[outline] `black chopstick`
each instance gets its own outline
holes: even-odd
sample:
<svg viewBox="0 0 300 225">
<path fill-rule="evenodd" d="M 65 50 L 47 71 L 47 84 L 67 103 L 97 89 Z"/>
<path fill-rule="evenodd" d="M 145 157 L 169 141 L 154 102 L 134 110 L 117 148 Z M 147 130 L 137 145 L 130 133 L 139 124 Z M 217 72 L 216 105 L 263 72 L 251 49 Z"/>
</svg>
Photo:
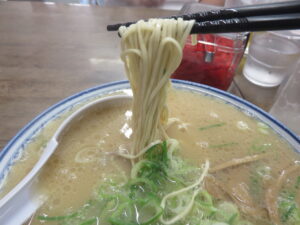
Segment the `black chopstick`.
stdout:
<svg viewBox="0 0 300 225">
<path fill-rule="evenodd" d="M 201 33 L 205 34 L 206 33 L 220 33 L 243 32 L 268 31 L 281 30 L 285 30 L 300 29 L 300 13 L 293 14 L 287 14 L 277 15 L 261 16 L 237 18 L 218 20 L 200 22 L 196 22 L 191 30 L 191 34 Z"/>
<path fill-rule="evenodd" d="M 242 7 L 232 8 L 225 8 L 217 10 L 207 11 L 179 16 L 175 16 L 172 18 L 181 17 L 185 20 L 189 20 L 194 19 L 198 22 L 201 22 L 211 20 L 215 20 L 235 18 L 244 17 L 259 16 L 274 15 L 290 13 L 300 13 L 300 1 L 299 1 L 282 2 L 278 3 L 266 4 L 250 5 Z"/>
<path fill-rule="evenodd" d="M 277 15 L 291 13 L 300 13 L 300 0 L 296 1 L 284 2 L 268 4 L 253 5 L 242 7 L 221 9 L 217 10 L 207 11 L 191 14 L 182 15 L 167 17 L 165 18 L 175 18 L 173 19 L 182 18 L 185 20 L 193 20 L 193 19 L 197 22 L 209 21 L 216 20 L 220 20 L 236 18 L 249 17 L 258 16 Z M 123 23 L 111 25 L 108 25 L 107 28 L 108 31 L 117 31 L 120 26 L 129 26 L 135 22 L 126 22 L 128 23 Z"/>
</svg>

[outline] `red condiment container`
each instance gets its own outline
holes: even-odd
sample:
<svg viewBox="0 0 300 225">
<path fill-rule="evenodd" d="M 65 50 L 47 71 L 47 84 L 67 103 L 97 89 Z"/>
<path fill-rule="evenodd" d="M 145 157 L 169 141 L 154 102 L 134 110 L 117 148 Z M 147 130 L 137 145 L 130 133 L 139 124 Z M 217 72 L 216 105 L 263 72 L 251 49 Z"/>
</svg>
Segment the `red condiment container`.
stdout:
<svg viewBox="0 0 300 225">
<path fill-rule="evenodd" d="M 171 78 L 191 81 L 208 85 L 224 90 L 228 89 L 233 79 L 237 67 L 243 55 L 247 38 L 246 34 L 197 34 L 197 44 L 192 46 L 191 35 L 188 39 L 183 50 L 183 58 L 181 63 L 177 70 L 172 74 Z"/>
</svg>

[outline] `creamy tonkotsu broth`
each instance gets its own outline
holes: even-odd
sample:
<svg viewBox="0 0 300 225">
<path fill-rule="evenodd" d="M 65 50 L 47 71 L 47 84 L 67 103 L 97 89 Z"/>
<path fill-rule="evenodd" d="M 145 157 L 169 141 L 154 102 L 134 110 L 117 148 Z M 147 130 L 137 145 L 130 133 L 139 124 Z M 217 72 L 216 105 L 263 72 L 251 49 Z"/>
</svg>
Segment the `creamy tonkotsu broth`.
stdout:
<svg viewBox="0 0 300 225">
<path fill-rule="evenodd" d="M 218 201 L 222 200 L 232 202 L 238 206 L 242 216 L 253 224 L 260 225 L 271 224 L 267 210 L 267 201 L 272 201 L 272 194 L 278 199 L 278 195 L 291 195 L 294 199 L 295 205 L 300 203 L 299 195 L 300 184 L 299 169 L 295 169 L 288 176 L 283 178 L 283 183 L 277 192 L 272 189 L 275 185 L 281 173 L 300 160 L 299 154 L 293 151 L 284 140 L 279 137 L 268 127 L 231 106 L 202 95 L 180 90 L 173 90 L 169 92 L 167 101 L 171 118 L 176 118 L 166 130 L 170 138 L 177 139 L 181 146 L 180 155 L 192 165 L 198 166 L 209 160 L 211 169 L 210 174 L 205 180 L 205 189 Z M 34 216 L 30 224 L 66 224 L 59 221 L 37 221 L 37 215 L 59 216 L 68 215 L 85 204 L 96 195 L 102 183 L 115 177 L 119 180 L 129 176 L 130 162 L 120 157 L 109 153 L 128 150 L 131 144 L 130 115 L 131 117 L 130 105 L 124 104 L 108 108 L 104 110 L 91 112 L 69 130 L 55 154 L 49 161 L 39 177 L 39 190 L 47 196 L 48 200 Z M 22 166 L 31 163 L 29 159 L 36 154 L 38 146 L 31 144 L 26 150 L 30 155 L 20 162 Z M 256 160 L 230 167 L 226 166 L 234 159 L 242 159 L 259 156 Z M 45 127 L 44 132 L 51 132 L 52 127 Z M 280 215 L 287 222 L 289 215 Z M 111 224 L 102 221 L 98 224 Z M 13 179 L 13 173 L 7 180 Z M 39 143 L 39 138 L 34 142 Z M 284 222 L 281 224 L 293 224 Z M 267 194 L 268 190 L 271 194 Z"/>
<path fill-rule="evenodd" d="M 70 127 L 70 131 L 66 133 L 57 149 L 43 170 L 40 176 L 40 183 L 39 187 L 41 192 L 49 196 L 49 200 L 44 205 L 40 212 L 56 215 L 76 209 L 86 203 L 86 200 L 90 198 L 96 188 L 103 179 L 109 179 L 116 174 L 124 173 L 128 174 L 130 167 L 130 163 L 119 157 L 113 157 L 110 153 L 129 148 L 131 131 L 128 123 L 131 116 L 130 105 L 126 103 L 108 107 L 110 108 L 94 110 L 88 113 L 77 123 Z"/>
</svg>

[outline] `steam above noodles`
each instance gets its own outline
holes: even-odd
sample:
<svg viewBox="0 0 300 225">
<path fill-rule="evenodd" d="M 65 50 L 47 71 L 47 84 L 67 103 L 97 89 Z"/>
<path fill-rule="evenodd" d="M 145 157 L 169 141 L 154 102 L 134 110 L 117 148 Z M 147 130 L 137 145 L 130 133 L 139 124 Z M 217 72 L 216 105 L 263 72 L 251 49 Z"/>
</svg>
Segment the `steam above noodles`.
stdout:
<svg viewBox="0 0 300 225">
<path fill-rule="evenodd" d="M 194 21 L 184 21 L 181 19 L 176 20 L 172 19 L 150 19 L 148 22 L 142 21 L 132 25 L 128 28 L 124 27 L 119 28 L 119 32 L 122 38 L 121 43 L 122 51 L 121 58 L 124 62 L 127 76 L 130 82 L 133 93 L 133 142 L 132 155 L 137 155 L 143 149 L 157 139 L 166 139 L 167 136 L 164 130 L 163 125 L 167 122 L 168 116 L 168 110 L 166 104 L 166 94 L 170 76 L 180 64 L 182 57 L 182 50 L 186 40 L 192 28 Z"/>
</svg>

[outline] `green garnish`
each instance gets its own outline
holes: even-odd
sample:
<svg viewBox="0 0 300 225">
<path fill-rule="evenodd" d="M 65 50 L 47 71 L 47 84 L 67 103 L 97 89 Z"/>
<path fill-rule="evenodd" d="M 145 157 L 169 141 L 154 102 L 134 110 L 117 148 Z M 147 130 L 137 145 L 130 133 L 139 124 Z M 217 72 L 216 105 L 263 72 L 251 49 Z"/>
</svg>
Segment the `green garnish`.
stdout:
<svg viewBox="0 0 300 225">
<path fill-rule="evenodd" d="M 284 190 L 279 197 L 278 206 L 280 214 L 281 221 L 288 225 L 290 224 L 292 225 L 296 224 L 300 224 L 300 209 L 295 199 L 296 195 L 297 194 L 293 191 Z"/>
<path fill-rule="evenodd" d="M 183 190 L 194 185 L 198 181 L 203 169 L 193 166 L 182 159 L 178 153 L 178 143 L 175 139 L 167 143 L 166 141 L 153 146 L 144 154 L 144 158 L 134 165 L 131 172 L 131 178 L 124 182 L 120 182 L 116 177 L 105 180 L 100 187 L 96 197 L 74 213 L 66 216 L 49 217 L 45 216 L 40 216 L 37 218 L 47 224 L 47 221 L 59 221 L 59 225 L 96 225 L 99 221 L 113 225 L 162 225 L 162 218 L 166 221 L 170 221 L 186 209 L 191 202 L 193 203 L 187 214 L 182 216 L 179 220 L 173 223 L 174 225 L 189 224 L 222 224 L 235 225 L 241 223 L 240 214 L 237 208 L 233 203 L 217 201 L 200 185 L 174 195 L 162 204 L 162 200 L 169 194 Z"/>
<path fill-rule="evenodd" d="M 250 148 L 251 152 L 256 153 L 254 154 L 260 153 L 264 153 L 268 150 L 269 150 L 272 145 L 271 143 L 256 143 L 252 144 Z"/>
<path fill-rule="evenodd" d="M 92 225 L 97 224 L 98 219 L 97 218 L 93 218 L 91 219 L 86 221 L 80 224 L 81 225 Z"/>
<path fill-rule="evenodd" d="M 300 176 L 298 176 L 296 181 L 295 188 L 298 189 L 300 188 Z"/>
<path fill-rule="evenodd" d="M 263 183 L 264 179 L 269 179 L 271 175 L 271 169 L 270 167 L 257 164 L 254 164 L 249 177 L 250 182 L 249 183 L 249 189 L 250 193 L 252 196 L 256 201 L 260 201 L 263 197 Z"/>
<path fill-rule="evenodd" d="M 249 188 L 250 192 L 253 197 L 258 198 L 261 196 L 262 186 L 262 178 L 260 175 L 259 177 L 257 173 L 253 174 L 251 174 L 250 177 L 250 184 Z"/>
<path fill-rule="evenodd" d="M 269 127 L 265 124 L 261 122 L 258 122 L 257 125 L 258 128 L 257 129 L 260 133 L 265 134 L 269 134 Z"/>
<path fill-rule="evenodd" d="M 234 146 L 239 144 L 235 142 L 228 142 L 230 143 L 226 143 L 215 145 L 210 145 L 209 148 L 218 148 L 229 147 Z"/>
<path fill-rule="evenodd" d="M 206 126 L 199 128 L 200 132 L 201 131 L 213 128 L 220 127 L 224 126 L 226 123 L 216 123 L 218 124 L 214 124 Z"/>
</svg>

